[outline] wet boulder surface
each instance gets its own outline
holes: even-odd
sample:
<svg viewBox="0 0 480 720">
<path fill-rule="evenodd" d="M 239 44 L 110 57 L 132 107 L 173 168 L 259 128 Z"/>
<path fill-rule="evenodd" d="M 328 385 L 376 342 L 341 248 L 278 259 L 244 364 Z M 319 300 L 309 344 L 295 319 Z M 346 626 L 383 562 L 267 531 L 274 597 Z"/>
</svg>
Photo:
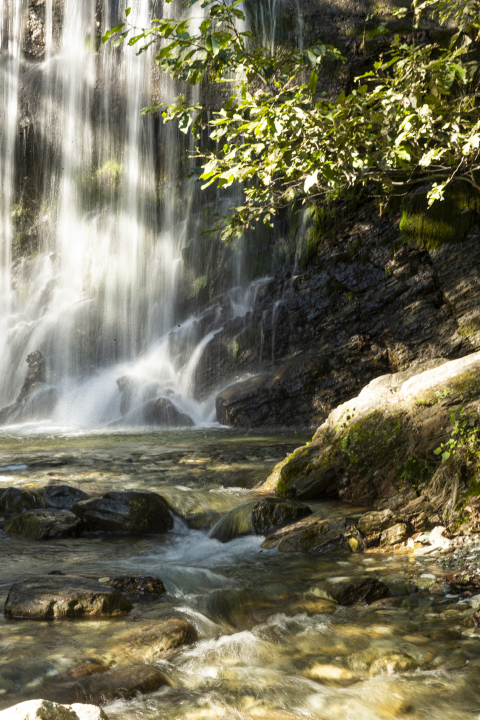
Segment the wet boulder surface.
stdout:
<svg viewBox="0 0 480 720">
<path fill-rule="evenodd" d="M 61 509 L 70 509 L 79 502 L 88 498 L 88 494 L 78 488 L 65 484 L 53 484 L 39 488 L 38 491 L 46 507 Z"/>
<path fill-rule="evenodd" d="M 312 513 L 311 509 L 305 504 L 292 500 L 270 497 L 242 505 L 226 514 L 211 530 L 210 537 L 219 540 L 224 543 L 239 537 L 250 535 L 268 535 L 279 528 L 308 516 Z"/>
<path fill-rule="evenodd" d="M 51 620 L 60 618 L 101 617 L 110 617 L 122 615 L 129 612 L 132 608 L 130 601 L 116 589 L 94 580 L 72 575 L 46 575 L 35 577 L 15 583 L 10 589 L 6 600 L 4 613 L 7 618 L 45 620 Z"/>
<path fill-rule="evenodd" d="M 389 589 L 387 585 L 375 578 L 364 578 L 343 585 L 333 591 L 333 596 L 339 605 L 348 606 L 358 604 L 370 604 L 389 595 Z"/>
<path fill-rule="evenodd" d="M 80 533 L 84 525 L 84 521 L 80 518 L 67 510 L 39 509 L 12 516 L 5 522 L 4 530 L 7 534 L 22 537 L 26 539 L 41 541 L 55 539 L 73 537 L 77 537 Z"/>
<path fill-rule="evenodd" d="M 87 528 L 93 531 L 99 531 L 124 534 L 161 534 L 173 529 L 173 518 L 166 502 L 159 494 L 148 491 L 111 491 L 99 496 L 81 501 L 74 506 L 73 512 L 84 520 Z"/>
<path fill-rule="evenodd" d="M 15 487 L 9 487 L 4 489 L 0 489 L 0 513 L 11 514 L 16 514 L 41 507 L 42 503 L 39 493 Z"/>
<path fill-rule="evenodd" d="M 297 552 L 317 554 L 344 554 L 351 553 L 352 549 L 349 541 L 356 529 L 344 518 L 325 518 L 322 512 L 315 513 L 296 523 L 285 527 L 270 535 L 262 544 L 262 548 L 268 549 L 277 548 L 281 552 Z"/>
</svg>

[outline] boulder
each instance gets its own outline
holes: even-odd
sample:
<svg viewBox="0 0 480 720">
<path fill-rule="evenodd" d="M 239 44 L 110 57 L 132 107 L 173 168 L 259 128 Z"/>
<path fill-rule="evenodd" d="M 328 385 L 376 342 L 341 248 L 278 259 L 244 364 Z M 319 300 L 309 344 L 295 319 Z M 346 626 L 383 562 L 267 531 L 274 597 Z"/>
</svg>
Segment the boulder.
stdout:
<svg viewBox="0 0 480 720">
<path fill-rule="evenodd" d="M 47 575 L 34 577 L 14 584 L 10 589 L 5 605 L 5 616 L 9 618 L 24 619 L 49 620 L 58 618 L 97 617 L 116 616 L 128 613 L 132 608 L 131 603 L 117 590 L 97 581 L 71 575 Z"/>
<path fill-rule="evenodd" d="M 134 623 L 125 633 L 115 633 L 112 644 L 108 648 L 110 655 L 124 662 L 126 658 L 131 662 L 149 662 L 167 656 L 180 647 L 194 643 L 197 639 L 197 633 L 193 625 L 184 619 L 175 618 L 161 620 L 139 623 Z"/>
<path fill-rule="evenodd" d="M 15 487 L 9 487 L 4 489 L 0 490 L 0 512 L 7 514 L 18 514 L 30 510 L 41 507 L 42 503 L 41 498 L 38 493 Z"/>
<path fill-rule="evenodd" d="M 434 450 L 450 438 L 451 428 L 449 422 L 452 405 L 461 406 L 474 417 L 478 413 L 480 356 L 478 352 L 449 362 L 440 358 L 429 360 L 401 372 L 378 377 L 365 386 L 358 396 L 332 410 L 325 421 L 317 430 L 310 444 L 298 449 L 276 467 L 259 491 L 277 492 L 280 496 L 311 500 L 334 497 L 359 506 L 370 506 L 381 501 L 380 509 L 396 510 L 416 498 L 414 487 L 424 487 L 427 495 L 439 494 L 433 478 L 436 468 Z M 467 481 L 458 490 L 455 478 L 443 473 L 441 482 L 448 485 L 441 509 L 430 504 L 411 513 L 424 516 L 419 519 L 419 527 L 426 527 L 438 521 L 435 511 L 444 519 L 458 515 L 459 499 L 468 493 Z M 408 501 L 395 502 L 396 496 L 401 494 Z"/>
<path fill-rule="evenodd" d="M 333 590 L 333 595 L 338 604 L 346 606 L 357 604 L 370 604 L 389 595 L 389 588 L 383 583 L 377 579 L 368 577 L 360 580 L 354 581 Z"/>
<path fill-rule="evenodd" d="M 349 542 L 349 529 L 345 518 L 324 518 L 321 514 L 315 513 L 295 524 L 282 528 L 271 535 L 262 543 L 262 548 L 268 549 L 278 547 L 279 552 L 299 552 L 319 554 L 329 553 L 334 554 L 344 554 L 352 552 Z"/>
<path fill-rule="evenodd" d="M 150 576 L 122 576 L 111 578 L 106 577 L 100 579 L 99 582 L 103 583 L 115 588 L 126 595 L 130 594 L 138 596 L 158 596 L 164 594 L 166 591 L 162 581 L 158 578 Z"/>
<path fill-rule="evenodd" d="M 45 506 L 48 507 L 69 510 L 80 501 L 88 498 L 88 494 L 81 490 L 72 486 L 64 484 L 58 485 L 53 484 L 40 487 L 37 491 L 42 499 Z"/>
<path fill-rule="evenodd" d="M 82 700 L 103 704 L 119 699 L 128 700 L 133 698 L 138 694 L 146 694 L 152 692 L 169 683 L 165 675 L 157 669 L 143 665 L 121 667 L 80 681 L 73 687 L 77 697 Z"/>
<path fill-rule="evenodd" d="M 101 708 L 93 705 L 76 703 L 71 705 L 64 705 L 44 700 L 31 700 L 16 705 L 0 712 L 0 720 L 107 720 L 107 717 Z"/>
<path fill-rule="evenodd" d="M 89 529 L 96 531 L 136 534 L 158 534 L 165 533 L 173 527 L 173 519 L 166 501 L 159 495 L 153 492 L 132 490 L 133 491 L 110 491 L 99 496 L 80 501 L 73 509 L 74 513 L 83 518 Z"/>
<path fill-rule="evenodd" d="M 23 400 L 35 389 L 40 385 L 46 383 L 46 367 L 45 360 L 41 352 L 37 350 L 31 353 L 26 357 L 26 361 L 29 368 L 20 393 L 17 399 L 17 403 Z"/>
<path fill-rule="evenodd" d="M 401 543 L 405 541 L 407 537 L 407 528 L 406 524 L 402 523 L 397 523 L 382 533 L 380 539 L 380 546 L 388 546 L 397 544 Z"/>
<path fill-rule="evenodd" d="M 269 497 L 258 501 L 251 502 L 235 508 L 224 516 L 220 520 L 211 530 L 210 537 L 219 540 L 224 543 L 236 538 L 248 535 L 268 535 L 279 528 L 312 514 L 312 512 L 308 506 L 296 501 L 278 498 Z"/>
<path fill-rule="evenodd" d="M 157 397 L 160 388 L 158 383 L 152 382 L 145 383 L 130 377 L 126 376 L 116 380 L 121 394 L 121 411 L 124 423 L 136 425 L 148 425 L 178 427 L 192 427 L 195 423 L 187 414 L 180 411 L 169 398 Z"/>
<path fill-rule="evenodd" d="M 7 534 L 19 536 L 28 539 L 37 541 L 71 537 L 78 536 L 84 524 L 83 520 L 67 510 L 40 509 L 16 515 L 7 520 L 4 526 L 4 530 Z"/>
<path fill-rule="evenodd" d="M 5 424 L 22 421 L 32 418 L 41 419 L 50 417 L 58 401 L 58 394 L 55 388 L 46 385 L 47 374 L 46 370 L 45 359 L 40 351 L 34 351 L 25 358 L 29 368 L 19 395 L 14 403 L 0 410 L 0 424 Z"/>
<path fill-rule="evenodd" d="M 394 514 L 388 509 L 380 512 L 370 512 L 361 516 L 358 523 L 359 530 L 363 535 L 368 536 L 380 533 L 384 530 L 396 524 L 397 520 Z"/>
</svg>

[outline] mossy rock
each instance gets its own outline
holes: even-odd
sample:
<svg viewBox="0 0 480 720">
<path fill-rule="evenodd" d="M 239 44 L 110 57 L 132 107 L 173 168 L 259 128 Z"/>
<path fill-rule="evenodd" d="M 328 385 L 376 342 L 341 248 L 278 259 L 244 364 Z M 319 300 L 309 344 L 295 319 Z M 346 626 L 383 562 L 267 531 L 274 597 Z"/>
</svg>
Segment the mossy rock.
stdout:
<svg viewBox="0 0 480 720">
<path fill-rule="evenodd" d="M 445 200 L 441 202 L 437 201 L 429 208 L 427 196 L 429 188 L 420 188 L 414 193 L 408 195 L 404 198 L 400 225 L 400 229 L 405 240 L 409 242 L 414 241 L 418 242 L 429 250 L 453 242 L 461 242 L 474 224 L 480 220 L 480 194 L 468 184 L 463 182 L 459 182 L 446 189 Z"/>
</svg>

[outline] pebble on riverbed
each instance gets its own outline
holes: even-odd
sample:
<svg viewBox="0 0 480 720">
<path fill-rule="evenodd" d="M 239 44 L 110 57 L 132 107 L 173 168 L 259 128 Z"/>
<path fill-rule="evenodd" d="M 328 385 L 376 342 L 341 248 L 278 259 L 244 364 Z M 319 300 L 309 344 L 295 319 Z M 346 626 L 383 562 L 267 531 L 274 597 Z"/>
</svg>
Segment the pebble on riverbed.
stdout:
<svg viewBox="0 0 480 720">
<path fill-rule="evenodd" d="M 93 705 L 77 703 L 70 705 L 64 705 L 44 700 L 31 700 L 16 705 L 0 712 L 0 720 L 107 720 L 107 716 L 102 709 Z"/>
</svg>

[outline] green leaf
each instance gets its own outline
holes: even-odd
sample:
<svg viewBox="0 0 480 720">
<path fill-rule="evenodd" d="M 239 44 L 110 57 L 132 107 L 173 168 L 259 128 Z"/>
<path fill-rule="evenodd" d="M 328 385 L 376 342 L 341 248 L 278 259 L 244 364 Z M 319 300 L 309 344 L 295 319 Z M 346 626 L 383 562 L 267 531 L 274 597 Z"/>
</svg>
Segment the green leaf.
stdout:
<svg viewBox="0 0 480 720">
<path fill-rule="evenodd" d="M 129 16 L 131 12 L 131 8 L 127 8 L 125 11 L 126 18 L 127 17 Z"/>
</svg>

